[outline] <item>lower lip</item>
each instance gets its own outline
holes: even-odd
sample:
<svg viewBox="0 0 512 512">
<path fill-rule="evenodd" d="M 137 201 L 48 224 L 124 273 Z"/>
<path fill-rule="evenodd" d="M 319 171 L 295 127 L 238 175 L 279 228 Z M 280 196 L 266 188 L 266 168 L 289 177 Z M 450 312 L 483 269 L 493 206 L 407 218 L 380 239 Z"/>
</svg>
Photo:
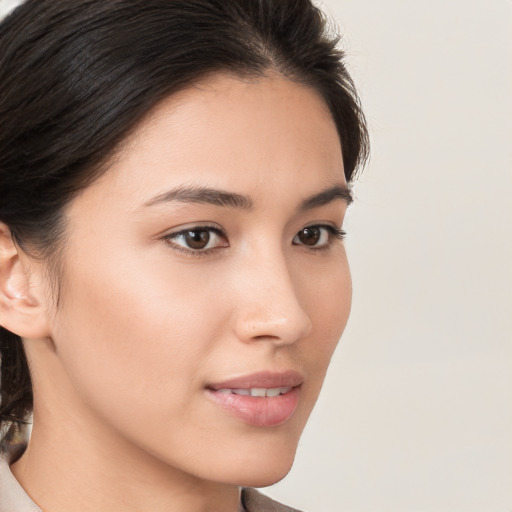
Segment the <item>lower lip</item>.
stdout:
<svg viewBox="0 0 512 512">
<path fill-rule="evenodd" d="M 287 393 L 273 397 L 256 397 L 226 393 L 220 393 L 213 390 L 206 390 L 209 398 L 233 415 L 250 425 L 260 427 L 271 427 L 280 425 L 286 422 L 293 415 L 298 403 L 300 392 L 300 385 L 293 388 Z"/>
</svg>

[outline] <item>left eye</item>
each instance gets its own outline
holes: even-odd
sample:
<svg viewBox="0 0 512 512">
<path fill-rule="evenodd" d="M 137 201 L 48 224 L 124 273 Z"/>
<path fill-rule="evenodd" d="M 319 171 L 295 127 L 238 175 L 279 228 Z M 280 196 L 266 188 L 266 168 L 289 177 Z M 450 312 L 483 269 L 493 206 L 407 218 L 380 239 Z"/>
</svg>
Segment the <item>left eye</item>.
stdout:
<svg viewBox="0 0 512 512">
<path fill-rule="evenodd" d="M 320 248 L 329 245 L 333 236 L 340 238 L 344 237 L 342 231 L 330 226 L 309 226 L 304 228 L 296 234 L 292 241 L 296 245 L 303 245 L 309 247 Z"/>
<path fill-rule="evenodd" d="M 222 247 L 227 247 L 229 244 L 221 231 L 217 229 L 208 227 L 200 227 L 198 228 L 187 229 L 167 236 L 166 239 L 173 245 L 180 249 L 195 251 L 204 251 L 215 248 Z"/>
</svg>

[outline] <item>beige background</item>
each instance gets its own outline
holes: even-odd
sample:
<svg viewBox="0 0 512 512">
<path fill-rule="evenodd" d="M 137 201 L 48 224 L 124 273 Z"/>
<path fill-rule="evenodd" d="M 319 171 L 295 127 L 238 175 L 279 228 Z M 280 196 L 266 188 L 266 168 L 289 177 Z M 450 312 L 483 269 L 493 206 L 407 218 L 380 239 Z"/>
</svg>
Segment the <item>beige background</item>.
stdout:
<svg viewBox="0 0 512 512">
<path fill-rule="evenodd" d="M 354 277 L 354 301 L 352 317 L 332 364 L 325 389 L 302 440 L 294 469 L 287 479 L 265 492 L 283 501 L 312 512 L 428 512 L 512 512 L 512 28 L 512 1 L 504 0 L 324 0 L 323 5 L 341 25 L 350 68 L 359 87 L 370 124 L 372 139 L 372 161 L 355 187 L 357 199 L 349 214 L 347 243 Z M 0 15 L 14 2 L 0 0 Z"/>
</svg>

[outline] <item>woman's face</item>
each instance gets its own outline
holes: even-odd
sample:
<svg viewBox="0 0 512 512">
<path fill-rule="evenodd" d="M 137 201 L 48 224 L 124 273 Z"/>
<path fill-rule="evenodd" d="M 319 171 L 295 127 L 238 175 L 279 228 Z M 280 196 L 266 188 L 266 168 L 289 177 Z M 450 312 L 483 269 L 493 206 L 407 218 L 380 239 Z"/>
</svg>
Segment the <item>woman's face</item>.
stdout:
<svg viewBox="0 0 512 512">
<path fill-rule="evenodd" d="M 141 453 L 180 472 L 203 479 L 243 485 L 266 485 L 281 479 L 290 468 L 301 433 L 319 393 L 332 354 L 348 318 L 352 287 L 345 251 L 340 234 L 348 197 L 338 134 L 326 106 L 313 90 L 276 76 L 246 82 L 230 76 L 219 76 L 178 94 L 160 105 L 128 140 L 105 175 L 76 198 L 67 211 L 67 236 L 63 261 L 63 284 L 59 308 L 50 325 L 57 363 L 43 387 L 55 387 L 57 395 L 64 396 L 67 413 L 79 417 L 81 434 L 85 444 L 112 437 L 126 450 Z M 45 380 L 42 370 L 35 379 Z"/>
</svg>

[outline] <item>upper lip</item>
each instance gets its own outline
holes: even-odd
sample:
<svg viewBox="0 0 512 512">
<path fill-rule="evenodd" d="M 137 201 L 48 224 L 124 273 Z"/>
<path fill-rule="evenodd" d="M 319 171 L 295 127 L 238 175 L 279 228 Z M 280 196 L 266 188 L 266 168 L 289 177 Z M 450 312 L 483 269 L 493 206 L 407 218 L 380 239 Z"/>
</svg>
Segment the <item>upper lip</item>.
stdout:
<svg viewBox="0 0 512 512">
<path fill-rule="evenodd" d="M 207 388 L 214 390 L 227 389 L 273 388 L 282 387 L 295 387 L 301 385 L 304 380 L 303 376 L 298 372 L 293 370 L 287 370 L 289 371 L 277 372 L 264 371 L 246 375 L 225 380 L 225 381 L 208 384 Z"/>
</svg>

